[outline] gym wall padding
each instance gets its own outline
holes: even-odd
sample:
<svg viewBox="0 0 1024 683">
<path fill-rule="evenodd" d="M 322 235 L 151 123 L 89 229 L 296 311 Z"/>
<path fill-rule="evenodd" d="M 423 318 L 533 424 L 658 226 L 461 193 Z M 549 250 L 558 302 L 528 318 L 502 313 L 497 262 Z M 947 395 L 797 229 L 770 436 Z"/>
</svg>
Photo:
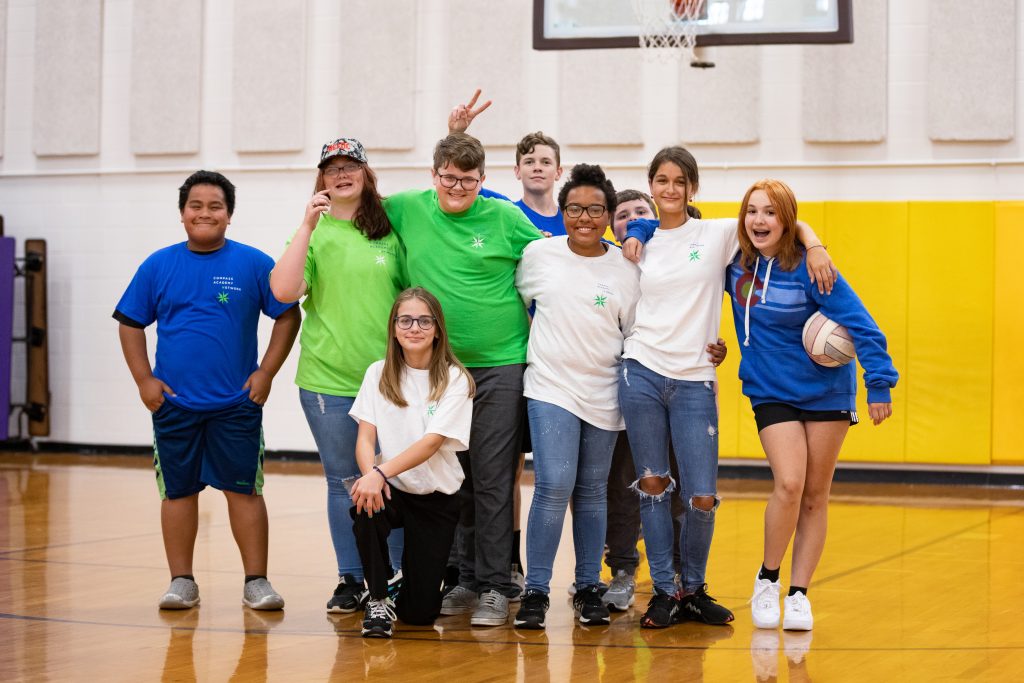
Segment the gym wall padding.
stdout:
<svg viewBox="0 0 1024 683">
<path fill-rule="evenodd" d="M 992 417 L 992 464 L 1018 464 L 1024 462 L 1024 417 L 1021 412 L 1024 405 L 1024 356 L 1021 352 L 1021 343 L 1024 339 L 1024 317 L 1021 313 L 1021 293 L 1020 280 L 1024 250 L 1024 202 L 998 202 L 995 206 L 994 309 Z"/>
<path fill-rule="evenodd" d="M 1024 419 L 1019 418 L 1024 399 L 1024 356 L 1016 352 L 1024 337 L 1024 317 L 1020 316 L 1016 287 L 1024 245 L 1024 202 L 801 202 L 798 214 L 822 237 L 836 263 L 887 336 L 890 352 L 902 378 L 893 393 L 894 416 L 879 427 L 869 424 L 861 371 L 858 367 L 858 409 L 863 423 L 851 429 L 841 456 L 843 461 L 980 465 L 1024 463 Z M 742 394 L 737 374 L 740 352 L 727 299 L 723 309 L 721 335 L 729 344 L 729 357 L 719 370 L 720 452 L 722 457 L 763 458 L 748 400 Z M 698 205 L 706 217 L 736 217 L 738 204 L 705 202 Z"/>
</svg>

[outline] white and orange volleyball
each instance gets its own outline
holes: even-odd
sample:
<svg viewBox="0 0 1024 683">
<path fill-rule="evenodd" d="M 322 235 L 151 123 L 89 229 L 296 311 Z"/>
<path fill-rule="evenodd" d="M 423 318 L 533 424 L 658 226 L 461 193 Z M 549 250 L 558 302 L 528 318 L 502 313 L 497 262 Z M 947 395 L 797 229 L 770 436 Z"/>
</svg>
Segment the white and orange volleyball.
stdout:
<svg viewBox="0 0 1024 683">
<path fill-rule="evenodd" d="M 818 310 L 809 317 L 804 326 L 802 336 L 804 349 L 810 358 L 816 363 L 825 367 L 838 367 L 850 363 L 855 357 L 855 347 L 851 336 L 845 327 L 828 318 Z"/>
</svg>

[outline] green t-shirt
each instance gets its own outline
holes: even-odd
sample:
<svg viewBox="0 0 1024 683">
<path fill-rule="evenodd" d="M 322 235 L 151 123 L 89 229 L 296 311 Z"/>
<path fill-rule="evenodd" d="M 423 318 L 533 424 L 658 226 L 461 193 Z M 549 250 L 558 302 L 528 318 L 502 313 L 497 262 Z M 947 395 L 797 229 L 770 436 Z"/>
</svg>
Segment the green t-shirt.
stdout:
<svg viewBox="0 0 1024 683">
<path fill-rule="evenodd" d="M 312 234 L 306 260 L 304 278 L 308 287 L 306 297 L 302 305 L 305 312 L 300 339 L 301 350 L 295 384 L 306 390 L 341 396 L 353 396 L 357 394 L 368 366 L 385 356 L 389 322 L 388 317 L 396 296 L 404 288 L 406 279 L 402 249 L 394 232 L 379 240 L 368 240 L 352 223 L 323 215 Z"/>
<path fill-rule="evenodd" d="M 402 192 L 384 200 L 388 214 L 404 248 L 410 285 L 428 288 L 442 303 L 451 345 L 458 358 L 468 367 L 488 367 L 525 363 L 528 332 L 527 313 L 514 285 L 516 269 L 526 244 L 542 236 L 515 205 L 503 200 L 479 197 L 467 211 L 456 214 L 445 214 L 439 207 L 436 190 Z"/>
</svg>

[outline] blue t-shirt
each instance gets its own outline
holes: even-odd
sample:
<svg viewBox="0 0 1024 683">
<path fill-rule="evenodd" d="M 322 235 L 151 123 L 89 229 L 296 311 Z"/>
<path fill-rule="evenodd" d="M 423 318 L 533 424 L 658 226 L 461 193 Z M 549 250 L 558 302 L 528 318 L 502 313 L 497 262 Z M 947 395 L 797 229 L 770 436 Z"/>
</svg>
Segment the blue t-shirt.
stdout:
<svg viewBox="0 0 1024 683">
<path fill-rule="evenodd" d="M 258 367 L 257 330 L 260 311 L 275 319 L 295 304 L 282 304 L 274 298 L 269 285 L 269 275 L 274 263 L 269 256 L 254 248 L 227 239 L 222 249 L 206 254 L 190 252 L 185 241 L 157 251 L 143 262 L 117 305 L 115 317 L 127 318 L 143 327 L 157 322 L 156 363 L 152 373 L 171 387 L 177 395 L 165 397 L 174 405 L 194 411 L 214 410 L 241 403 L 249 393 L 241 387 Z"/>
<path fill-rule="evenodd" d="M 479 194 L 484 197 L 495 198 L 511 202 L 521 209 L 534 226 L 541 231 L 551 233 L 551 236 L 561 236 L 567 234 L 564 226 L 563 217 L 560 211 L 553 216 L 545 216 L 535 211 L 531 208 L 521 199 L 518 201 L 514 202 L 508 197 L 498 192 L 481 187 Z"/>
</svg>

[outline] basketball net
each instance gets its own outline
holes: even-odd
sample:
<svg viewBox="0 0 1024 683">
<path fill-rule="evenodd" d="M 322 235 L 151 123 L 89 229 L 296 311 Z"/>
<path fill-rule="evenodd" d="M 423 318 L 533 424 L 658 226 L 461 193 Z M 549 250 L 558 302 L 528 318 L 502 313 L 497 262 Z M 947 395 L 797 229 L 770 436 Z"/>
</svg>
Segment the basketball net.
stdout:
<svg viewBox="0 0 1024 683">
<path fill-rule="evenodd" d="M 715 65 L 700 57 L 697 53 L 696 42 L 698 23 L 705 0 L 632 0 L 633 9 L 639 28 L 639 45 L 645 57 L 663 62 L 684 59 L 693 67 L 707 68 Z"/>
</svg>

